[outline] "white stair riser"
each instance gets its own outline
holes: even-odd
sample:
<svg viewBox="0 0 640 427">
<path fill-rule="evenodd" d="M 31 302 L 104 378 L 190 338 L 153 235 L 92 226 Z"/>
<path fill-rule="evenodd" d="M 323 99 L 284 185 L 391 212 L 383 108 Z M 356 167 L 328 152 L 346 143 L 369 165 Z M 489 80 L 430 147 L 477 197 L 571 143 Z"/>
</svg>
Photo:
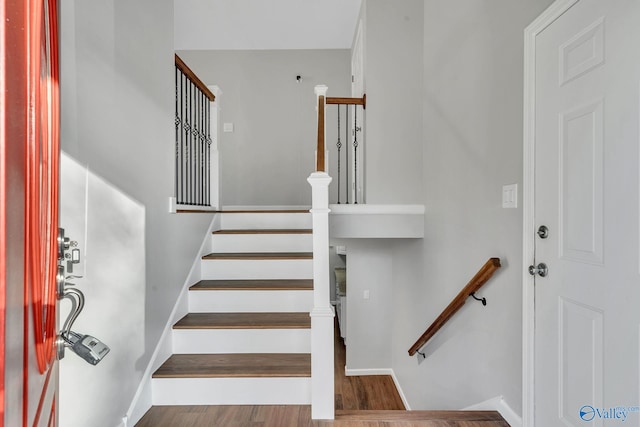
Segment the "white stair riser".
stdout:
<svg viewBox="0 0 640 427">
<path fill-rule="evenodd" d="M 152 381 L 153 405 L 270 405 L 281 404 L 302 405 L 311 403 L 311 381 L 310 377 L 292 378 L 173 378 L 167 379 L 155 377 Z"/>
<path fill-rule="evenodd" d="M 173 329 L 173 354 L 182 354 L 261 353 L 311 353 L 310 329 L 225 329 L 191 330 Z"/>
<path fill-rule="evenodd" d="M 221 279 L 225 280 L 240 279 L 313 279 L 313 260 L 309 259 L 279 260 L 230 260 L 206 259 L 202 261 L 201 268 L 202 280 L 208 280 Z"/>
<path fill-rule="evenodd" d="M 231 290 L 227 291 L 189 291 L 189 311 L 193 313 L 205 312 L 311 312 L 313 305 L 313 290 L 275 291 L 242 291 Z"/>
<path fill-rule="evenodd" d="M 312 234 L 212 234 L 212 251 L 217 253 L 254 252 L 312 252 Z"/>
<path fill-rule="evenodd" d="M 280 213 L 276 214 L 272 213 L 223 213 L 221 216 L 221 229 L 308 229 L 312 228 L 312 218 L 310 213 Z"/>
</svg>

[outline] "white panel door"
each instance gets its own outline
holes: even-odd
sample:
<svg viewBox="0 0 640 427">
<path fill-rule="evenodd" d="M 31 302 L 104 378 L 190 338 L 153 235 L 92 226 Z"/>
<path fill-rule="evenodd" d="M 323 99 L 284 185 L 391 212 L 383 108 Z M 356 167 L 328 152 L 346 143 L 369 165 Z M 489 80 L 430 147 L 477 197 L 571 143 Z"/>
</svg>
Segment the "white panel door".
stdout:
<svg viewBox="0 0 640 427">
<path fill-rule="evenodd" d="M 537 35 L 535 46 L 535 225 L 548 227 L 548 238 L 535 237 L 535 264 L 546 263 L 549 274 L 535 277 L 535 426 L 569 426 L 614 426 L 625 420 L 630 425 L 640 426 L 640 414 L 619 409 L 639 406 L 639 352 L 640 310 L 639 241 L 639 153 L 638 149 L 640 60 L 640 2 L 636 0 L 579 0 Z"/>
</svg>

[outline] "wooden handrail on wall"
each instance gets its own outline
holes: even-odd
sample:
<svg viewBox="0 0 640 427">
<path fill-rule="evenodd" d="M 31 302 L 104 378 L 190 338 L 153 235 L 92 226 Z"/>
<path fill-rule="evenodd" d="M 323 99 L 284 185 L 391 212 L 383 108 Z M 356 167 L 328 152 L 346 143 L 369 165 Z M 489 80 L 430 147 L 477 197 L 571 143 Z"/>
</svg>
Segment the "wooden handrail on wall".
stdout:
<svg viewBox="0 0 640 427">
<path fill-rule="evenodd" d="M 207 87 L 196 75 L 184 62 L 176 53 L 175 56 L 175 66 L 179 69 L 198 87 L 211 102 L 215 102 L 215 96 Z"/>
<path fill-rule="evenodd" d="M 482 287 L 493 275 L 495 271 L 501 267 L 500 258 L 490 258 L 481 268 L 469 282 L 443 311 L 408 351 L 411 357 L 430 340 L 438 331 L 465 303 L 468 297 Z"/>
</svg>

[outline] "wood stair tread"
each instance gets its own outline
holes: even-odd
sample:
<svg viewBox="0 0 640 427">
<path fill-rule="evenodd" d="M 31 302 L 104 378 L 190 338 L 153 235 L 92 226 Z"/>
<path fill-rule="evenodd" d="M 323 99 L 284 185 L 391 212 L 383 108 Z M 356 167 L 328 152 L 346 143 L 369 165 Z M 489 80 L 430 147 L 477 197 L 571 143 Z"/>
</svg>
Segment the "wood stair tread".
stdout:
<svg viewBox="0 0 640 427">
<path fill-rule="evenodd" d="M 287 260 L 308 259 L 312 259 L 313 255 L 311 252 L 251 252 L 249 253 L 211 253 L 202 257 L 205 260 Z"/>
<path fill-rule="evenodd" d="M 335 414 L 335 420 L 341 420 L 364 421 L 429 421 L 491 421 L 504 422 L 506 427 L 508 425 L 501 415 L 496 411 L 464 411 L 442 410 L 412 411 L 398 410 L 368 410 L 364 411 L 358 410 L 337 410 Z"/>
<path fill-rule="evenodd" d="M 262 234 L 312 234 L 312 229 L 224 229 L 222 230 L 217 230 L 212 232 L 212 234 L 217 235 L 223 234 L 230 235 Z"/>
<path fill-rule="evenodd" d="M 218 212 L 220 213 L 230 213 L 235 214 L 240 213 L 244 214 L 245 213 L 294 213 L 309 214 L 311 208 L 307 209 L 271 209 L 241 210 L 243 209 L 237 210 L 224 210 Z"/>
<path fill-rule="evenodd" d="M 153 374 L 153 378 L 225 378 L 230 377 L 241 378 L 264 377 L 311 377 L 311 354 L 285 353 L 234 353 L 232 354 L 174 354 Z"/>
<path fill-rule="evenodd" d="M 212 290 L 266 290 L 313 290 L 313 279 L 267 279 L 265 280 L 202 280 L 190 287 L 191 291 Z"/>
<path fill-rule="evenodd" d="M 265 312 L 263 313 L 190 313 L 185 316 L 172 327 L 175 329 L 309 329 L 311 324 L 309 313 L 303 312 Z"/>
</svg>

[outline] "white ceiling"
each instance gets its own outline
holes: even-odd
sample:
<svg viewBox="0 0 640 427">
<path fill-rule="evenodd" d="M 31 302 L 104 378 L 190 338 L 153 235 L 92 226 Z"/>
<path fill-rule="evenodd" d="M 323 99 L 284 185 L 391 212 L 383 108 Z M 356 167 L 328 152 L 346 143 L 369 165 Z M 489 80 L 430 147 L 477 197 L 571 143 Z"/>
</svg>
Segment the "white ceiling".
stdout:
<svg viewBox="0 0 640 427">
<path fill-rule="evenodd" d="M 307 49 L 350 49 L 362 0 L 174 0 L 174 49 L 179 50 L 206 49 L 222 50 Z"/>
</svg>

